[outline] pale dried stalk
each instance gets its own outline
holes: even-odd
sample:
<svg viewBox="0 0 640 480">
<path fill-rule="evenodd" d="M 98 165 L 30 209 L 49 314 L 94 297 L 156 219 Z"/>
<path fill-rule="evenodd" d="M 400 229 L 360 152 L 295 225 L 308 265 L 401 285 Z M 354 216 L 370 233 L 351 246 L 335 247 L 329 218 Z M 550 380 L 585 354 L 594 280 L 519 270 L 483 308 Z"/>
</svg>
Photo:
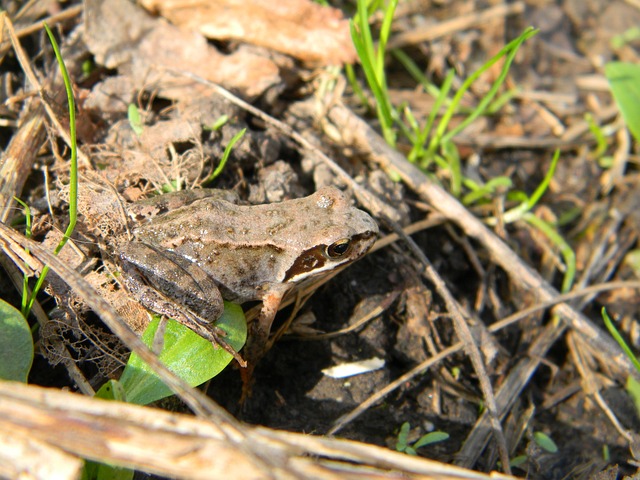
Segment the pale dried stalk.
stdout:
<svg viewBox="0 0 640 480">
<path fill-rule="evenodd" d="M 218 424 L 210 420 L 143 407 L 95 399 L 56 390 L 0 381 L 0 435 L 18 432 L 43 442 L 51 443 L 70 454 L 166 476 L 196 479 L 224 478 L 245 479 L 294 479 L 321 478 L 329 480 L 381 478 L 431 479 L 440 478 L 479 480 L 514 478 L 498 474 L 483 474 L 357 442 L 341 440 L 239 425 L 245 434 L 244 449 L 230 441 Z M 253 450 L 255 456 L 245 454 L 247 449 Z"/>
</svg>

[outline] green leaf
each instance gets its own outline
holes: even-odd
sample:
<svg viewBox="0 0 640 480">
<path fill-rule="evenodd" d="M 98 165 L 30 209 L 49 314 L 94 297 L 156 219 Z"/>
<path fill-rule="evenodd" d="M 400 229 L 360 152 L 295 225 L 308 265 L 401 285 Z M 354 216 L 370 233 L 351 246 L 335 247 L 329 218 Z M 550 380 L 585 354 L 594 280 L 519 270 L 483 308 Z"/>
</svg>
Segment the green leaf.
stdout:
<svg viewBox="0 0 640 480">
<path fill-rule="evenodd" d="M 529 456 L 525 455 L 520 455 L 511 459 L 509 463 L 511 467 L 518 467 L 522 465 L 527 462 Z"/>
<path fill-rule="evenodd" d="M 141 136 L 144 130 L 143 123 L 138 109 L 135 104 L 128 104 L 128 120 L 131 127 L 134 132 L 137 136 Z"/>
<path fill-rule="evenodd" d="M 232 355 L 220 347 L 216 348 L 208 341 L 178 322 L 169 319 L 164 336 L 164 348 L 158 357 L 169 369 L 192 386 L 197 386 L 209 380 L 222 371 L 232 361 Z M 127 402 L 144 405 L 173 394 L 152 369 L 136 355 L 132 354 L 120 380 L 124 388 Z M 247 331 L 246 322 L 242 309 L 237 305 L 225 302 L 225 309 L 221 318 L 215 324 L 226 333 L 225 341 L 238 352 L 245 343 Z M 152 345 L 160 320 L 153 320 L 145 331 L 142 338 L 146 345 Z"/>
<path fill-rule="evenodd" d="M 225 114 L 226 115 L 222 115 L 210 126 L 204 126 L 203 128 L 204 130 L 217 131 L 221 129 L 229 120 L 229 116 Z"/>
<path fill-rule="evenodd" d="M 547 435 L 542 432 L 534 432 L 533 437 L 536 444 L 546 451 L 552 453 L 556 453 L 558 450 L 558 448 L 554 441 Z"/>
<path fill-rule="evenodd" d="M 634 377 L 630 376 L 627 379 L 625 388 L 632 399 L 634 403 L 636 410 L 637 414 L 640 415 L 640 383 Z"/>
<path fill-rule="evenodd" d="M 116 380 L 112 379 L 103 384 L 101 388 L 96 392 L 95 397 L 106 400 L 114 400 L 124 402 L 126 402 L 126 396 L 124 388 L 120 382 Z"/>
<path fill-rule="evenodd" d="M 609 81 L 613 96 L 629 129 L 633 135 L 636 141 L 640 141 L 640 65 L 621 62 L 612 62 L 605 65 L 605 75 Z"/>
<path fill-rule="evenodd" d="M 396 450 L 402 452 L 406 450 L 407 446 L 407 440 L 410 429 L 410 425 L 409 422 L 404 422 L 401 427 L 398 436 L 396 446 Z"/>
<path fill-rule="evenodd" d="M 443 441 L 449 439 L 450 435 L 448 433 L 440 431 L 435 431 L 427 434 L 421 437 L 413 446 L 414 449 L 418 449 L 418 448 Z"/>
<path fill-rule="evenodd" d="M 28 375 L 33 361 L 34 353 L 33 340 L 29 326 L 26 320 L 18 310 L 3 300 L 0 300 L 0 378 L 7 380 L 20 381 L 26 383 Z"/>
<path fill-rule="evenodd" d="M 85 461 L 85 465 L 82 474 L 82 480 L 131 480 L 134 475 L 135 471 L 122 467 L 118 467 L 92 461 Z"/>
</svg>

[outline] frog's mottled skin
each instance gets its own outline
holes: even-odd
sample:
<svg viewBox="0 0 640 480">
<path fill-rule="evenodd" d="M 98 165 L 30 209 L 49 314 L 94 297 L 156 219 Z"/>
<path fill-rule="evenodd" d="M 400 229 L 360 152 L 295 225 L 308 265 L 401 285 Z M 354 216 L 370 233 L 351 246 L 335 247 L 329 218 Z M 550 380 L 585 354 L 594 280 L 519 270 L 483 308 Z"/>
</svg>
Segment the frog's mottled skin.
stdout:
<svg viewBox="0 0 640 480">
<path fill-rule="evenodd" d="M 140 204 L 135 215 L 138 219 L 157 214 L 133 230 L 135 239 L 120 250 L 126 286 L 147 308 L 174 317 L 207 338 L 211 339 L 211 326 L 222 313 L 223 299 L 240 303 L 252 300 L 262 300 L 263 307 L 260 317 L 252 329 L 249 342 L 265 344 L 273 318 L 284 295 L 295 283 L 360 258 L 372 246 L 378 231 L 377 225 L 368 214 L 350 205 L 343 193 L 334 187 L 325 187 L 308 197 L 271 204 L 249 206 L 236 204 L 228 191 L 193 191 L 194 198 L 186 192 L 164 195 Z"/>
</svg>

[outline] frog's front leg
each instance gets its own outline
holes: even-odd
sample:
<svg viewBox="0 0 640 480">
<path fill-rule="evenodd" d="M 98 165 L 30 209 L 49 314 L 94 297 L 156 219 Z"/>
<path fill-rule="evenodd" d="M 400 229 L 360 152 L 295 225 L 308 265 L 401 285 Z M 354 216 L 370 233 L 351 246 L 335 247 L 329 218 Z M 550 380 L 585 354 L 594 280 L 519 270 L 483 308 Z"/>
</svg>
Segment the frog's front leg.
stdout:
<svg viewBox="0 0 640 480">
<path fill-rule="evenodd" d="M 268 294 L 264 295 L 262 299 L 263 304 L 259 315 L 257 319 L 251 323 L 244 352 L 248 363 L 247 368 L 241 371 L 243 383 L 243 388 L 241 404 L 249 397 L 253 372 L 257 363 L 264 355 L 268 350 L 268 341 L 274 319 L 283 298 L 290 287 L 282 285 L 282 288 L 278 289 L 271 288 Z"/>
<path fill-rule="evenodd" d="M 225 306 L 220 292 L 214 280 L 196 264 L 168 250 L 162 250 L 140 242 L 132 242 L 122 249 L 120 253 L 125 288 L 148 309 L 176 320 L 215 345 L 219 345 L 232 355 L 241 366 L 247 366 L 242 358 L 223 338 L 226 333 L 214 325 L 223 312 Z"/>
</svg>

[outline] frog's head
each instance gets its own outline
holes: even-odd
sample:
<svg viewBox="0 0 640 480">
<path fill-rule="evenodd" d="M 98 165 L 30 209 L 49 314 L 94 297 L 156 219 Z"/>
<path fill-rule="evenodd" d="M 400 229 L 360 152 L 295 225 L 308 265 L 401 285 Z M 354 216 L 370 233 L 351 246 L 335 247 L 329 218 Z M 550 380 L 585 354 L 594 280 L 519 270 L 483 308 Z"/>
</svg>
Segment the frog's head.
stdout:
<svg viewBox="0 0 640 480">
<path fill-rule="evenodd" d="M 311 239 L 308 248 L 302 250 L 286 272 L 284 281 L 288 283 L 295 283 L 352 262 L 362 257 L 371 247 L 375 241 L 378 233 L 378 226 L 371 216 L 365 212 L 350 205 L 347 199 L 341 191 L 333 187 L 325 187 L 311 196 L 315 201 L 317 218 L 315 223 L 319 227 L 314 235 L 315 241 Z"/>
</svg>

